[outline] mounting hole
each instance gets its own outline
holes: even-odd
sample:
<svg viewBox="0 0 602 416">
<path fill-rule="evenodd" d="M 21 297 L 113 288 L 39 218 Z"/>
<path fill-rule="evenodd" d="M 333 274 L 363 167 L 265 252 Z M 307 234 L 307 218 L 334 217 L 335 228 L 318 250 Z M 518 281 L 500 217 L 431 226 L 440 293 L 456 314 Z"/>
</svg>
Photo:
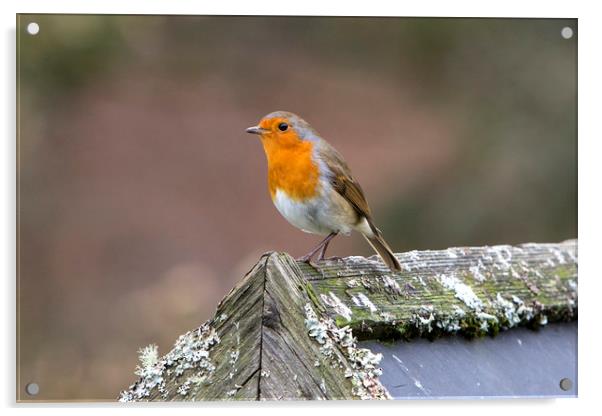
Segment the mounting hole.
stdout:
<svg viewBox="0 0 602 416">
<path fill-rule="evenodd" d="M 32 396 L 34 396 L 38 394 L 39 392 L 39 385 L 36 383 L 28 383 L 25 387 L 25 389 L 26 393 Z"/>
<path fill-rule="evenodd" d="M 561 379 L 559 384 L 560 388 L 564 391 L 568 391 L 572 389 L 572 384 L 573 386 L 572 380 L 568 378 L 564 378 L 562 379 Z"/>
<path fill-rule="evenodd" d="M 27 25 L 27 32 L 31 35 L 37 35 L 39 32 L 40 28 L 38 24 L 34 22 L 32 22 Z"/>
<path fill-rule="evenodd" d="M 562 28 L 561 32 L 561 36 L 565 39 L 569 39 L 573 37 L 573 30 L 572 28 L 567 26 L 567 27 Z"/>
</svg>

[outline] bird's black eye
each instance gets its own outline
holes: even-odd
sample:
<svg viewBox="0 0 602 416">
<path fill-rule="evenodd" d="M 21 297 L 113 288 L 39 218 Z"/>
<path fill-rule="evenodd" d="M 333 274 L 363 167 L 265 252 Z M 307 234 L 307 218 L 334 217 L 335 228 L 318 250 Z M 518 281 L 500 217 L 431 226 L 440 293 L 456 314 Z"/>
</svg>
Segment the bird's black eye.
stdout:
<svg viewBox="0 0 602 416">
<path fill-rule="evenodd" d="M 283 122 L 278 125 L 278 129 L 283 132 L 287 130 L 288 130 L 289 126 L 288 124 Z"/>
</svg>

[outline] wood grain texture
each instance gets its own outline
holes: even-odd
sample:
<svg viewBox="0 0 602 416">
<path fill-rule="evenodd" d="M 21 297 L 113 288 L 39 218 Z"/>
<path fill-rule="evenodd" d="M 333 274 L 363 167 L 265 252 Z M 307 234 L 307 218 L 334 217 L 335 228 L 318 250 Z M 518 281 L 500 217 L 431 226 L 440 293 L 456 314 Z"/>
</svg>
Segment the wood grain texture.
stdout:
<svg viewBox="0 0 602 416">
<path fill-rule="evenodd" d="M 305 293 L 303 276 L 295 261 L 288 255 L 274 254 L 269 256 L 266 265 L 262 336 L 262 355 L 261 364 L 263 376 L 260 380 L 260 399 L 353 399 L 350 381 L 344 377 L 342 372 L 328 365 L 320 350 L 320 345 L 307 335 L 304 307 L 310 300 Z"/>
<path fill-rule="evenodd" d="M 353 257 L 312 265 L 296 262 L 285 253 L 267 253 L 219 304 L 214 318 L 179 338 L 171 351 L 159 358 L 152 348 L 141 356 L 142 363 L 137 372 L 140 379 L 121 394 L 121 401 L 269 400 L 391 398 L 378 381 L 378 356 L 365 349 L 357 348 L 354 338 L 384 340 L 422 336 L 432 338 L 450 333 L 479 336 L 518 326 L 537 327 L 551 322 L 577 320 L 577 242 L 572 240 L 556 244 L 526 244 L 519 246 L 467 247 L 436 251 L 415 251 L 396 255 L 403 269 L 401 273 L 392 273 L 375 255 L 371 258 Z"/>
<path fill-rule="evenodd" d="M 537 326 L 549 322 L 573 320 L 577 318 L 577 240 L 571 240 L 556 244 L 525 244 L 518 246 L 462 247 L 438 251 L 413 251 L 396 255 L 402 266 L 402 273 L 391 273 L 376 256 L 367 259 L 362 257 L 349 257 L 339 261 L 324 262 L 316 266 L 299 264 L 305 276 L 310 283 L 315 296 L 324 304 L 327 312 L 340 325 L 350 325 L 359 339 L 384 339 L 419 336 L 436 337 L 445 332 L 458 332 L 468 336 L 494 334 L 501 330 L 516 326 Z"/>
<path fill-rule="evenodd" d="M 341 399 L 355 399 L 350 378 L 345 376 L 344 368 L 351 368 L 349 364 L 341 365 L 339 361 L 345 363 L 345 357 L 336 347 L 332 352 L 338 359 L 336 367 L 331 364 L 332 359 L 323 355 L 321 345 L 309 336 L 305 323 L 305 305 L 312 303 L 306 293 L 302 274 L 295 261 L 285 254 L 268 253 L 262 257 L 258 263 L 219 305 L 214 318 L 203 325 L 203 334 L 214 333 L 218 342 L 207 350 L 207 360 L 214 368 L 209 371 L 194 365 L 177 375 L 176 367 L 190 360 L 190 355 L 179 351 L 201 351 L 196 342 L 201 342 L 203 336 L 197 334 L 198 330 L 189 332 L 192 341 L 185 343 L 185 348 L 176 346 L 167 356 L 172 355 L 171 359 L 162 358 L 150 368 L 151 377 L 143 377 L 122 394 L 123 401 L 270 400 Z M 155 383 L 157 372 L 164 383 Z"/>
</svg>

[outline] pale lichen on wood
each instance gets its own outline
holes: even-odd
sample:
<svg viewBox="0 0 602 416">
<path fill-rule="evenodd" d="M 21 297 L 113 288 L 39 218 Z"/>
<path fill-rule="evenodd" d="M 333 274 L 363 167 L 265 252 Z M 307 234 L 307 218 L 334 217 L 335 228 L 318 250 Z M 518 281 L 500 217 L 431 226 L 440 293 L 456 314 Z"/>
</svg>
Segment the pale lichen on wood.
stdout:
<svg viewBox="0 0 602 416">
<path fill-rule="evenodd" d="M 577 318 L 577 241 L 571 240 L 556 244 L 525 244 L 518 246 L 466 247 L 435 251 L 414 251 L 396 255 L 402 266 L 402 272 L 394 274 L 375 258 L 351 257 L 314 266 L 306 264 L 299 265 L 318 298 L 338 299 L 336 304 L 324 302 L 328 313 L 341 325 L 350 325 L 355 335 L 362 339 L 386 339 L 407 338 L 419 335 L 433 337 L 450 332 L 473 336 L 490 334 L 519 325 L 536 326 L 551 322 L 571 320 Z"/>
<path fill-rule="evenodd" d="M 376 258 L 354 257 L 312 265 L 297 263 L 285 253 L 267 253 L 218 306 L 215 317 L 200 327 L 180 337 L 172 350 L 161 358 L 153 345 L 140 351 L 141 364 L 136 371 L 140 379 L 121 394 L 121 401 L 188 400 L 388 399 L 390 395 L 378 380 L 380 356 L 356 345 L 356 338 L 384 340 L 420 336 L 434 337 L 449 333 L 478 336 L 521 325 L 538 326 L 551 322 L 577 319 L 577 242 L 573 240 L 557 244 L 532 244 L 470 248 L 452 248 L 441 251 L 414 251 L 397 255 L 404 270 L 394 275 Z"/>
<path fill-rule="evenodd" d="M 339 328 L 332 319 L 314 311 L 314 305 L 307 293 L 304 280 L 296 262 L 286 254 L 268 253 L 256 265 L 219 305 L 215 317 L 196 330 L 190 332 L 180 338 L 172 351 L 160 359 L 152 348 L 154 359 L 148 360 L 141 354 L 142 364 L 137 373 L 141 378 L 127 390 L 121 393 L 120 401 L 189 400 L 216 400 L 369 399 L 389 398 L 387 391 L 378 381 L 380 356 L 358 347 L 349 328 Z"/>
</svg>

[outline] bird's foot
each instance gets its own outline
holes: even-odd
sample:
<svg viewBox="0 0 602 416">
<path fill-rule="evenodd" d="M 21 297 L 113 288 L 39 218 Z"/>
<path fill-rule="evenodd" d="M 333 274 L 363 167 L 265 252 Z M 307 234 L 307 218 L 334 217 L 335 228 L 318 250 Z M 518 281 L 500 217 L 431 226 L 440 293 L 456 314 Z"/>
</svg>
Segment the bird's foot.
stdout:
<svg viewBox="0 0 602 416">
<path fill-rule="evenodd" d="M 312 256 L 308 254 L 304 256 L 296 258 L 295 260 L 301 262 L 310 263 L 313 256 Z"/>
<path fill-rule="evenodd" d="M 314 262 L 312 258 L 314 256 L 307 256 L 308 255 L 295 259 L 296 261 L 305 263 L 317 270 L 318 269 L 318 265 Z"/>
</svg>

